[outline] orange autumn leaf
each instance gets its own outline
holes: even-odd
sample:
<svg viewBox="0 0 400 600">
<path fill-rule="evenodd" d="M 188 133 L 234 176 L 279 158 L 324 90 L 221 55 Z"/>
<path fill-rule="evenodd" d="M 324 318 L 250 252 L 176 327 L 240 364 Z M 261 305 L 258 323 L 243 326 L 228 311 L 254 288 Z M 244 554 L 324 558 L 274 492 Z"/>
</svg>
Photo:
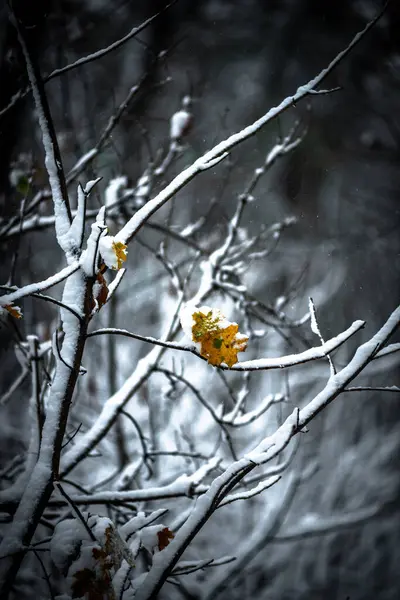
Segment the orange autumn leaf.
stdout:
<svg viewBox="0 0 400 600">
<path fill-rule="evenodd" d="M 22 317 L 22 312 L 20 308 L 11 304 L 7 305 L 6 304 L 3 308 L 7 310 L 11 316 L 15 317 L 13 318 L 21 319 Z"/>
<path fill-rule="evenodd" d="M 169 545 L 170 541 L 170 540 L 174 538 L 174 535 L 171 530 L 170 531 L 168 527 L 164 527 L 161 531 L 157 532 L 158 540 L 158 547 L 160 551 L 161 551 Z"/>
<path fill-rule="evenodd" d="M 115 598 L 112 586 L 113 573 L 117 571 L 121 564 L 122 557 L 118 548 L 118 541 L 114 531 L 110 525 L 105 531 L 105 545 L 92 548 L 92 557 L 96 562 L 91 568 L 85 567 L 74 573 L 74 579 L 72 585 L 73 598 L 84 598 L 88 600 L 104 600 L 104 598 L 111 600 Z"/>
<path fill-rule="evenodd" d="M 90 310 L 98 312 L 101 308 L 107 301 L 109 291 L 106 280 L 100 271 L 96 276 L 96 281 L 94 285 L 93 284 L 92 296 L 90 300 Z"/>
<path fill-rule="evenodd" d="M 211 364 L 215 366 L 219 366 L 223 363 L 231 367 L 238 362 L 237 354 L 244 351 L 247 347 L 248 337 L 238 332 L 239 326 L 235 323 L 231 323 L 227 321 L 221 312 L 215 309 L 211 309 L 206 312 L 200 310 L 192 315 L 194 322 L 192 329 L 192 333 L 193 341 L 201 344 L 200 354 Z"/>
<path fill-rule="evenodd" d="M 99 272 L 96 277 L 97 281 L 100 285 L 101 286 L 96 298 L 96 299 L 98 303 L 99 309 L 105 304 L 107 299 L 109 290 L 108 289 L 107 283 L 103 275 Z"/>
<path fill-rule="evenodd" d="M 92 594 L 96 579 L 96 576 L 93 570 L 88 568 L 83 568 L 74 574 L 74 579 L 71 586 L 71 590 L 74 598 L 80 598 L 88 594 L 90 599 L 90 596 L 94 594 Z"/>
<path fill-rule="evenodd" d="M 111 593 L 110 582 L 98 577 L 94 570 L 88 568 L 84 568 L 75 573 L 71 589 L 74 598 L 85 598 L 88 600 L 102 600 L 106 597 L 111 597 L 107 594 Z"/>
<path fill-rule="evenodd" d="M 127 245 L 126 245 L 121 242 L 117 242 L 113 241 L 112 246 L 112 247 L 117 259 L 117 269 L 120 269 L 127 258 Z"/>
</svg>

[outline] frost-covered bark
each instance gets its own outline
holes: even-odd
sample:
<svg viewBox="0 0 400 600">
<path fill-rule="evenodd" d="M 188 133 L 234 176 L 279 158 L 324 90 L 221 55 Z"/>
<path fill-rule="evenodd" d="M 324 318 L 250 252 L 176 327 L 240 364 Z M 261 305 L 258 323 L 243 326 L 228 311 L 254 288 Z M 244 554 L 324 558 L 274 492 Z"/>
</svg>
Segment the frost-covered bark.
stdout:
<svg viewBox="0 0 400 600">
<path fill-rule="evenodd" d="M 52 492 L 54 479 L 58 474 L 61 447 L 64 436 L 67 418 L 83 354 L 83 344 L 87 323 L 83 318 L 80 322 L 67 310 L 61 310 L 61 316 L 63 324 L 64 338 L 57 363 L 55 374 L 47 400 L 46 416 L 43 428 L 37 461 L 27 481 L 21 481 L 21 499 L 12 521 L 0 545 L 0 554 L 3 558 L 0 565 L 0 571 L 3 593 L 6 597 L 15 577 L 24 555 L 23 547 L 29 544 Z M 66 283 L 62 299 L 64 304 L 73 306 L 80 314 L 84 315 L 88 291 L 82 272 L 80 271 L 70 276 Z"/>
</svg>

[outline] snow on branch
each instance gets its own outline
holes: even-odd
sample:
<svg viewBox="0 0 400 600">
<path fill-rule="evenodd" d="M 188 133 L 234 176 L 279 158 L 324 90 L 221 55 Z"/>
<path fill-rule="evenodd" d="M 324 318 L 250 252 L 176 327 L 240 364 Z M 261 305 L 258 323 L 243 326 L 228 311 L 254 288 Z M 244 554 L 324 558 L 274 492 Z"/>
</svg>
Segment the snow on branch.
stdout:
<svg viewBox="0 0 400 600">
<path fill-rule="evenodd" d="M 133 27 L 130 32 L 106 47 L 99 50 L 79 59 L 73 63 L 59 69 L 54 70 L 45 80 L 48 81 L 66 72 L 98 59 L 115 50 L 137 35 L 151 24 L 155 20 L 176 3 L 178 0 L 174 0 L 169 3 L 161 10 L 137 26 Z"/>
<path fill-rule="evenodd" d="M 222 418 L 223 423 L 235 427 L 239 427 L 250 423 L 257 419 L 263 414 L 272 406 L 277 403 L 285 401 L 285 396 L 281 394 L 268 394 L 256 409 L 239 415 L 236 407 L 229 413 L 225 414 Z"/>
<path fill-rule="evenodd" d="M 155 346 L 150 352 L 137 363 L 136 367 L 119 390 L 106 401 L 100 414 L 92 426 L 63 457 L 61 471 L 62 476 L 66 475 L 82 460 L 87 456 L 90 452 L 103 438 L 110 429 L 125 406 L 156 368 L 167 348 L 160 346 Z M 209 266 L 205 260 L 203 264 L 203 271 L 198 291 L 191 301 L 198 303 L 208 296 L 212 288 L 212 278 Z M 176 320 L 174 315 L 167 329 L 167 337 L 175 330 L 172 325 Z"/>
<path fill-rule="evenodd" d="M 347 366 L 337 373 L 329 378 L 327 385 L 309 404 L 300 411 L 298 428 L 300 429 L 304 427 L 326 406 L 340 393 L 344 390 L 347 386 L 368 364 L 384 346 L 390 337 L 400 327 L 400 305 L 392 314 L 375 336 L 358 348 L 353 358 Z"/>
<path fill-rule="evenodd" d="M 400 343 L 394 343 L 387 346 L 375 354 L 374 359 L 374 360 L 391 354 L 400 351 Z"/>
<path fill-rule="evenodd" d="M 24 547 L 29 544 L 53 490 L 53 478 L 58 471 L 61 446 L 65 431 L 66 419 L 77 379 L 82 358 L 84 334 L 87 325 L 83 320 L 79 321 L 69 311 L 62 308 L 60 312 L 63 324 L 64 338 L 56 368 L 56 373 L 48 394 L 46 416 L 43 427 L 38 460 L 32 470 L 13 520 L 0 545 L 0 571 L 1 593 L 6 597 L 12 586 L 25 552 Z M 87 290 L 86 282 L 82 270 L 76 270 L 66 281 L 62 299 L 64 305 L 74 305 L 80 313 L 84 314 L 84 307 Z"/>
<path fill-rule="evenodd" d="M 151 24 L 156 19 L 177 2 L 177 0 L 173 0 L 158 12 L 137 26 L 133 27 L 126 35 L 107 46 L 99 50 L 77 60 L 63 67 L 54 70 L 48 75 L 43 78 L 43 83 L 47 83 L 53 79 L 72 70 L 99 59 L 111 52 L 117 49 L 137 35 Z M 29 87 L 14 94 L 9 104 L 0 110 L 0 118 L 21 99 L 25 97 L 29 92 L 31 88 Z"/>
<path fill-rule="evenodd" d="M 148 600 L 156 595 L 161 588 L 164 582 L 186 548 L 208 520 L 219 505 L 227 496 L 233 487 L 258 465 L 271 461 L 288 445 L 292 437 L 298 433 L 306 425 L 344 389 L 346 385 L 358 375 L 384 345 L 392 334 L 400 326 L 400 306 L 392 314 L 384 325 L 372 338 L 357 350 L 353 358 L 343 370 L 331 376 L 325 388 L 301 410 L 296 409 L 274 433 L 266 438 L 252 451 L 243 458 L 235 462 L 213 481 L 208 491 L 197 500 L 196 505 L 186 522 L 176 534 L 174 539 L 164 551 L 154 557 L 152 566 L 147 576 L 137 592 L 135 600 Z"/>
<path fill-rule="evenodd" d="M 248 371 L 279 369 L 286 368 L 327 357 L 327 355 L 338 348 L 358 331 L 365 326 L 365 321 L 357 320 L 348 329 L 318 347 L 311 348 L 301 353 L 273 358 L 263 358 L 239 362 L 229 368 L 223 364 L 219 365 L 213 365 L 223 370 Z M 192 353 L 202 359 L 206 360 L 197 350 L 194 346 L 180 343 L 161 340 L 150 336 L 145 336 L 133 333 L 123 329 L 113 328 L 103 328 L 89 333 L 87 337 L 91 337 L 101 335 L 120 335 L 146 342 L 166 348 L 174 349 Z"/>
<path fill-rule="evenodd" d="M 208 486 L 203 484 L 194 483 L 191 477 L 186 475 L 182 475 L 174 482 L 165 486 L 137 489 L 139 490 L 109 491 L 100 492 L 88 495 L 80 494 L 70 494 L 71 500 L 78 505 L 90 505 L 109 504 L 116 505 L 128 502 L 150 502 L 158 500 L 165 500 L 170 498 L 191 497 L 201 494 L 208 490 Z M 51 500 L 48 505 L 55 506 L 59 504 L 59 500 Z"/>
<path fill-rule="evenodd" d="M 65 476 L 94 448 L 112 427 L 118 414 L 146 380 L 154 369 L 165 349 L 156 346 L 150 353 L 140 360 L 135 369 L 131 375 L 117 392 L 107 400 L 100 414 L 93 425 L 86 434 L 76 441 L 75 445 L 64 455 L 62 462 L 61 475 Z"/>
<path fill-rule="evenodd" d="M 69 265 L 57 273 L 42 281 L 26 285 L 21 288 L 17 288 L 13 291 L 0 297 L 0 306 L 8 305 L 16 301 L 35 293 L 38 293 L 56 285 L 70 277 L 75 272 L 79 269 L 79 263 L 76 262 Z"/>
<path fill-rule="evenodd" d="M 229 495 L 218 506 L 218 509 L 226 505 L 234 502 L 238 500 L 245 500 L 253 497 L 261 493 L 270 487 L 271 487 L 281 479 L 280 474 L 275 476 L 271 477 L 264 481 L 259 482 L 255 487 L 249 490 L 244 491 Z"/>
<path fill-rule="evenodd" d="M 246 371 L 285 368 L 300 364 L 325 357 L 344 343 L 358 331 L 365 326 L 365 321 L 357 320 L 348 329 L 326 342 L 322 345 L 314 348 L 309 349 L 301 353 L 274 358 L 263 358 L 240 362 L 231 367 L 231 370 L 240 371 Z"/>
<path fill-rule="evenodd" d="M 16 17 L 12 13 L 11 18 L 17 30 L 19 40 L 25 60 L 28 75 L 32 89 L 40 128 L 42 133 L 42 141 L 45 154 L 45 164 L 49 179 L 54 208 L 56 234 L 58 242 L 70 263 L 76 257 L 77 251 L 76 243 L 69 232 L 72 219 L 66 183 L 56 134 L 39 69 L 34 62 L 22 29 Z"/>
<path fill-rule="evenodd" d="M 299 87 L 294 95 L 286 97 L 278 106 L 272 108 L 261 117 L 245 128 L 219 143 L 200 157 L 191 165 L 174 178 L 159 194 L 133 215 L 129 221 L 125 224 L 116 236 L 118 240 L 125 244 L 129 243 L 144 224 L 155 212 L 169 200 L 183 187 L 196 176 L 203 171 L 211 168 L 226 157 L 233 148 L 245 140 L 254 135 L 264 126 L 308 95 L 312 95 L 316 88 L 347 55 L 353 49 L 384 13 L 387 2 L 381 12 L 371 21 L 365 27 L 361 32 L 357 33 L 347 47 L 342 51 L 338 53 L 328 66 L 306 84 Z"/>
</svg>

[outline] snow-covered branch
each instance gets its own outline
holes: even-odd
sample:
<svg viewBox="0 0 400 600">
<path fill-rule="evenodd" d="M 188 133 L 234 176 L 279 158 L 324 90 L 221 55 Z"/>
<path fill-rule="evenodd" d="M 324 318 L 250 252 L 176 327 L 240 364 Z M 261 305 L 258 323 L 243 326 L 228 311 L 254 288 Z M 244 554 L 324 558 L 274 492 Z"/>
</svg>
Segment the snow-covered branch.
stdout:
<svg viewBox="0 0 400 600">
<path fill-rule="evenodd" d="M 197 141 L 190 138 L 197 97 L 186 92 L 176 113 L 168 108 L 169 133 L 155 152 L 140 120 L 139 126 L 147 144 L 145 151 L 135 146 L 127 172 L 115 172 L 114 149 L 124 170 L 127 163 L 112 132 L 124 116 L 136 124 L 136 116 L 126 114 L 132 100 L 152 85 L 153 65 L 167 54 L 156 50 L 154 61 L 133 87 L 130 82 L 123 102 L 118 101 L 103 129 L 80 159 L 81 135 L 67 161 L 74 166 L 65 178 L 44 82 L 97 59 L 121 46 L 157 18 L 156 14 L 116 42 L 54 72 L 44 81 L 30 47 L 30 34 L 20 20 L 16 22 L 41 130 L 49 188 L 38 191 L 44 180 L 26 160 L 26 188 L 13 184 L 15 194 L 26 194 L 18 217 L 0 219 L 0 237 L 26 250 L 23 234 L 52 226 L 69 266 L 40 281 L 19 287 L 1 285 L 0 313 L 14 338 L 10 363 L 17 366 L 14 383 L 7 380 L 0 406 L 26 392 L 22 385 L 30 374 L 30 414 L 18 427 L 33 426 L 27 451 L 2 469 L 9 485 L 0 491 L 0 508 L 5 526 L 0 546 L 0 597 L 8 598 L 23 560 L 25 566 L 43 541 L 50 542 L 50 557 L 63 575 L 71 597 L 93 596 L 93 589 L 114 598 L 154 599 L 165 583 L 186 587 L 178 577 L 220 565 L 204 590 L 194 582 L 194 597 L 216 598 L 266 543 L 322 534 L 368 520 L 383 511 L 374 498 L 369 508 L 327 518 L 301 508 L 304 518 L 285 530 L 285 520 L 298 489 L 321 468 L 324 456 L 314 452 L 309 460 L 301 444 L 312 420 L 338 396 L 360 391 L 399 392 L 399 388 L 385 381 L 357 386 L 356 378 L 388 364 L 382 359 L 399 351 L 400 343 L 387 343 L 400 324 L 400 307 L 395 310 L 377 333 L 359 347 L 351 359 L 343 347 L 334 364 L 331 355 L 351 339 L 352 347 L 365 322 L 360 320 L 326 341 L 312 299 L 304 317 L 305 269 L 290 278 L 275 251 L 293 250 L 283 233 L 298 221 L 287 212 L 277 217 L 272 206 L 261 213 L 252 195 L 267 170 L 281 157 L 297 150 L 304 137 L 301 120 L 264 151 L 246 179 L 230 157 L 231 151 L 304 98 L 335 91 L 322 89 L 321 83 L 373 26 L 381 12 L 319 74 L 256 120 L 199 155 Z M 243 504 L 255 508 L 251 515 L 231 521 L 240 537 L 235 560 L 218 547 L 213 558 L 208 549 L 218 538 L 200 537 L 206 558 L 192 554 L 186 562 L 180 558 L 211 518 L 240 514 Z M 216 191 L 205 190 L 206 201 L 177 211 L 173 200 L 167 216 L 161 208 L 194 178 L 228 158 Z M 98 207 L 87 210 L 87 197 L 100 178 L 94 173 L 86 186 L 79 184 L 76 210 L 70 210 L 67 186 L 100 155 L 106 190 L 98 189 Z M 59 309 L 37 317 L 26 299 L 23 326 L 11 318 L 23 316 L 14 302 L 29 297 L 51 302 Z M 222 217 L 215 228 L 209 213 L 227 196 L 234 203 L 219 207 Z M 313 297 L 334 298 L 324 275 Z M 141 253 L 144 249 L 164 270 L 151 272 Z M 61 299 L 43 295 L 43 291 L 62 282 Z M 353 472 L 353 454 L 341 470 L 340 483 Z M 33 273 L 41 245 L 30 245 Z M 45 559 L 41 563 L 52 596 L 50 568 Z M 108 512 L 107 518 L 87 513 L 96 506 Z M 54 215 L 48 215 L 43 200 L 52 198 Z M 132 268 L 125 264 L 129 242 L 136 242 L 130 250 Z M 251 359 L 237 362 L 248 345 Z M 20 262 L 25 253 L 16 251 L 12 263 Z M 317 338 L 311 343 L 307 320 Z M 321 445 L 330 441 L 321 429 Z M 264 290 L 264 273 L 272 284 Z M 169 525 L 154 522 L 165 516 Z M 163 124 L 165 113 L 154 115 Z M 259 224 L 249 212 L 260 214 Z M 160 224 L 149 221 L 157 213 Z M 2 410 L 19 408 L 14 402 Z M 152 513 L 152 503 L 162 507 Z M 136 235 L 145 226 L 147 235 Z M 186 166 L 179 174 L 179 160 Z M 22 430 L 20 442 L 29 437 Z"/>
<path fill-rule="evenodd" d="M 54 70 L 48 75 L 43 78 L 43 82 L 46 83 L 57 77 L 86 64 L 97 60 L 117 49 L 136 36 L 151 24 L 160 16 L 177 2 L 177 0 L 173 0 L 157 13 L 144 21 L 139 25 L 132 28 L 126 35 L 103 48 L 78 59 L 74 62 Z M 21 90 L 15 94 L 9 104 L 0 110 L 0 118 L 20 100 L 26 96 L 32 88 L 28 88 Z"/>
<path fill-rule="evenodd" d="M 269 436 L 243 458 L 233 464 L 221 475 L 215 479 L 206 493 L 197 500 L 195 508 L 172 542 L 163 552 L 154 557 L 153 564 L 146 578 L 137 593 L 137 600 L 146 600 L 151 598 L 159 591 L 172 568 L 174 567 L 185 549 L 212 515 L 215 510 L 231 489 L 232 483 L 236 484 L 257 466 L 270 461 L 280 453 L 288 444 L 293 436 L 298 433 L 306 425 L 344 389 L 346 385 L 356 377 L 372 359 L 375 354 L 382 348 L 392 334 L 400 326 L 400 306 L 392 314 L 380 330 L 367 342 L 360 347 L 353 358 L 343 370 L 330 377 L 325 388 L 300 411 L 296 410 L 275 433 Z"/>
<path fill-rule="evenodd" d="M 0 306 L 5 306 L 30 295 L 38 293 L 50 288 L 64 281 L 79 269 L 79 263 L 75 262 L 62 269 L 62 270 L 46 279 L 36 283 L 28 284 L 25 286 L 16 289 L 7 294 L 0 296 Z"/>
<path fill-rule="evenodd" d="M 348 329 L 326 342 L 320 346 L 312 348 L 301 353 L 273 358 L 263 358 L 239 362 L 232 366 L 228 370 L 241 371 L 249 371 L 279 369 L 291 367 L 311 361 L 327 357 L 329 353 L 337 349 L 359 330 L 365 326 L 365 321 L 355 321 Z M 130 332 L 126 330 L 114 328 L 103 328 L 90 333 L 86 337 L 91 337 L 101 335 L 119 335 L 143 341 L 166 348 L 174 349 L 189 352 L 204 360 L 204 357 L 191 345 L 172 342 L 157 339 L 150 336 L 144 336 Z M 225 370 L 229 368 L 221 365 L 218 368 Z"/>
<path fill-rule="evenodd" d="M 373 359 L 378 352 L 383 349 L 389 338 L 400 327 L 400 306 L 390 316 L 389 318 L 379 331 L 367 342 L 361 345 L 357 350 L 353 358 L 346 367 L 334 375 L 330 377 L 326 386 L 312 401 L 300 411 L 298 428 L 300 429 L 304 427 L 325 407 L 340 393 L 344 390 L 347 386 Z"/>
<path fill-rule="evenodd" d="M 12 19 L 17 30 L 19 40 L 25 59 L 28 75 L 32 89 L 39 123 L 42 134 L 42 140 L 45 153 L 45 163 L 51 190 L 54 208 L 56 234 L 58 242 L 70 263 L 78 252 L 75 243 L 69 232 L 72 219 L 68 194 L 60 152 L 50 110 L 39 70 L 33 59 L 27 44 L 25 35 L 16 17 L 12 14 Z"/>
<path fill-rule="evenodd" d="M 18 570 L 24 555 L 23 548 L 29 544 L 53 490 L 53 480 L 58 472 L 61 447 L 66 425 L 66 421 L 73 392 L 79 372 L 83 350 L 83 345 L 87 324 L 84 320 L 79 321 L 67 310 L 61 308 L 61 317 L 63 322 L 64 338 L 61 350 L 63 360 L 58 360 L 54 379 L 50 388 L 38 459 L 22 491 L 22 497 L 12 521 L 0 545 L 0 578 L 2 594 L 6 597 Z M 82 271 L 78 269 L 66 281 L 62 300 L 65 305 L 73 304 L 83 315 L 87 290 L 87 286 Z"/>
<path fill-rule="evenodd" d="M 105 505 L 115 505 L 127 503 L 144 502 L 149 502 L 184 497 L 193 497 L 202 494 L 208 490 L 208 486 L 203 484 L 194 484 L 190 477 L 183 475 L 179 479 L 172 483 L 163 487 L 145 488 L 138 490 L 100 492 L 87 495 L 77 494 L 70 494 L 71 499 L 75 504 L 83 506 L 104 504 Z M 50 500 L 49 506 L 58 506 L 59 502 L 56 500 Z"/>
<path fill-rule="evenodd" d="M 202 172 L 213 167 L 226 157 L 233 148 L 255 134 L 268 123 L 279 116 L 288 109 L 304 98 L 310 95 L 359 42 L 382 15 L 386 6 L 376 17 L 368 23 L 362 31 L 356 34 L 348 46 L 333 59 L 328 66 L 306 84 L 299 87 L 294 95 L 286 97 L 278 106 L 271 108 L 268 112 L 248 126 L 219 143 L 196 160 L 193 164 L 178 175 L 154 198 L 132 216 L 115 237 L 124 244 L 129 243 L 147 220 L 191 180 Z"/>
</svg>

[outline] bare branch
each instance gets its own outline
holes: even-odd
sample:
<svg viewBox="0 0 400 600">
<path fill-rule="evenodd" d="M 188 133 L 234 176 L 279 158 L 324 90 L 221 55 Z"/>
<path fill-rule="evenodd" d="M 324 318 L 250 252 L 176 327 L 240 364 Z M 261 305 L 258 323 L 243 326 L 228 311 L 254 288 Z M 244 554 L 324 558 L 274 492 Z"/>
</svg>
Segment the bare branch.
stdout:
<svg viewBox="0 0 400 600">
<path fill-rule="evenodd" d="M 263 358 L 239 362 L 229 368 L 222 365 L 215 367 L 223 370 L 240 371 L 251 371 L 277 369 L 282 369 L 305 363 L 316 359 L 326 358 L 328 354 L 339 347 L 358 331 L 365 326 L 365 321 L 355 321 L 349 328 L 337 336 L 326 342 L 321 346 L 312 348 L 301 353 L 274 358 Z M 103 328 L 87 334 L 87 338 L 99 335 L 114 334 L 136 339 L 166 348 L 175 349 L 191 353 L 206 361 L 193 346 L 160 340 L 149 336 L 144 336 L 130 332 L 126 330 L 114 328 Z"/>
<path fill-rule="evenodd" d="M 173 0 L 160 11 L 139 25 L 132 28 L 130 32 L 123 37 L 117 40 L 108 46 L 79 59 L 61 68 L 53 70 L 50 74 L 43 78 L 43 83 L 46 83 L 59 76 L 74 69 L 99 59 L 118 48 L 137 35 L 151 24 L 156 19 L 160 16 L 167 10 L 175 4 L 179 0 Z M 13 106 L 21 99 L 25 97 L 31 90 L 31 88 L 26 88 L 25 90 L 21 90 L 14 95 L 9 105 L 0 110 L 0 118 Z"/>
</svg>

